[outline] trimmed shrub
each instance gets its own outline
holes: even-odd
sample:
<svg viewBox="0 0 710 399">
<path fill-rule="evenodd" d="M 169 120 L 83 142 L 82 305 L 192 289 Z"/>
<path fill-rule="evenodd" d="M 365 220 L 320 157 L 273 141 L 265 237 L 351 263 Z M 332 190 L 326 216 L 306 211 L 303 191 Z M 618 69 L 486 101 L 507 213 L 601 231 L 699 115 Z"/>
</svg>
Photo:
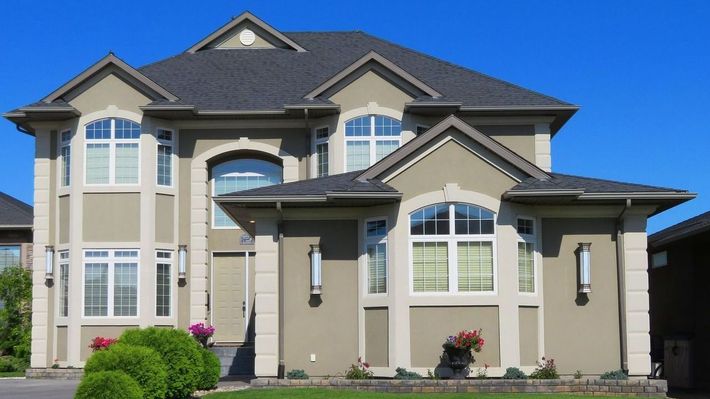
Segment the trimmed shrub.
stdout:
<svg viewBox="0 0 710 399">
<path fill-rule="evenodd" d="M 140 399 L 144 396 L 137 382 L 123 372 L 117 371 L 103 371 L 93 373 L 84 377 L 77 389 L 74 399 Z"/>
<path fill-rule="evenodd" d="M 396 368 L 396 374 L 393 379 L 404 380 L 418 380 L 423 378 L 421 375 L 415 372 L 407 370 L 406 368 L 398 368 L 400 367 Z"/>
<path fill-rule="evenodd" d="M 526 374 L 521 370 L 515 367 L 509 367 L 508 369 L 507 367 L 505 374 L 501 377 L 504 379 L 514 379 L 518 380 L 522 379 L 526 379 L 528 378 Z"/>
<path fill-rule="evenodd" d="M 198 386 L 198 390 L 208 390 L 216 387 L 219 380 L 221 369 L 221 364 L 218 357 L 212 352 L 207 349 L 201 349 L 203 364 L 203 368 Z"/>
<path fill-rule="evenodd" d="M 600 376 L 600 379 L 609 380 L 627 380 L 628 376 L 623 370 L 619 369 L 620 370 L 608 371 L 604 373 Z"/>
<path fill-rule="evenodd" d="M 0 358 L 0 372 L 21 372 L 26 370 L 29 366 L 28 362 L 24 359 L 10 356 L 4 356 Z"/>
<path fill-rule="evenodd" d="M 307 379 L 310 377 L 309 376 L 304 370 L 300 369 L 293 369 L 295 370 L 291 370 L 286 373 L 286 377 L 291 380 L 302 380 Z"/>
<path fill-rule="evenodd" d="M 130 329 L 125 331 L 119 339 L 123 344 L 149 347 L 159 354 L 167 368 L 167 385 L 166 398 L 186 399 L 196 390 L 199 384 L 203 368 L 203 363 L 200 346 L 187 332 L 175 329 L 150 327 L 143 329 Z"/>
<path fill-rule="evenodd" d="M 543 363 L 538 362 L 538 367 L 533 371 L 529 377 L 531 379 L 558 379 L 559 375 L 556 368 L 556 364 L 554 363 L 554 359 L 546 359 L 542 357 Z"/>
<path fill-rule="evenodd" d="M 88 359 L 84 369 L 86 375 L 106 371 L 121 371 L 135 380 L 141 388 L 144 399 L 165 399 L 167 388 L 167 368 L 159 354 L 151 348 L 140 346 L 132 346 L 124 344 L 112 344 L 108 349 L 97 351 Z"/>
</svg>

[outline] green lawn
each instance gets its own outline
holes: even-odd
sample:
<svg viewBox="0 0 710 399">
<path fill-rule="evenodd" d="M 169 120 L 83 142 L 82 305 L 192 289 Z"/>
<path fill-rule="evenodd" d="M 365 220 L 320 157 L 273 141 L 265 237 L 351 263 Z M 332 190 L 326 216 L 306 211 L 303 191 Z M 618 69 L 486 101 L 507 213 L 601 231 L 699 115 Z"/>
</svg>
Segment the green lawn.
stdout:
<svg viewBox="0 0 710 399">
<path fill-rule="evenodd" d="M 334 398 L 339 399 L 418 399 L 426 398 L 445 399 L 465 398 L 472 399 L 539 399 L 543 398 L 548 399 L 579 399 L 579 395 L 557 394 L 508 394 L 440 393 L 429 394 L 417 393 L 410 394 L 404 393 L 388 393 L 360 392 L 341 390 L 336 390 L 301 388 L 282 389 L 251 389 L 235 392 L 216 393 L 205 396 L 205 398 L 212 399 L 260 399 L 293 398 L 326 399 Z M 595 398 L 605 398 L 600 396 L 595 396 Z"/>
<path fill-rule="evenodd" d="M 0 372 L 0 378 L 15 377 L 23 377 L 25 376 L 25 372 L 23 371 L 18 371 L 14 372 Z"/>
</svg>

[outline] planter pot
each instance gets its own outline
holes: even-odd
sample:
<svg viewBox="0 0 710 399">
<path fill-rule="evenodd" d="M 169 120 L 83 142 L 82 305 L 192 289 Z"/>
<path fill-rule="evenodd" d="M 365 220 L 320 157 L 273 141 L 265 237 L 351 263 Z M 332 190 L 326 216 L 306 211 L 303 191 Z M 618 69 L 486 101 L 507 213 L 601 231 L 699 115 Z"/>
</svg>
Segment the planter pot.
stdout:
<svg viewBox="0 0 710 399">
<path fill-rule="evenodd" d="M 460 380 L 464 379 L 468 376 L 469 372 L 468 366 L 473 363 L 474 359 L 470 349 L 466 349 L 449 347 L 445 347 L 444 349 L 448 359 L 449 366 L 452 370 L 453 374 L 451 378 Z"/>
</svg>

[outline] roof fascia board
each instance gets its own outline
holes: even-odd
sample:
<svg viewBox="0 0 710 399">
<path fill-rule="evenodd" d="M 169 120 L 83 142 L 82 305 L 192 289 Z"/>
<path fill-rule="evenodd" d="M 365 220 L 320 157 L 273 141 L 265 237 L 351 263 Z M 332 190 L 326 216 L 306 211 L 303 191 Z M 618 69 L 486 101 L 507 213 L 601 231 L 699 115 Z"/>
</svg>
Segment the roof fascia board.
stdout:
<svg viewBox="0 0 710 399">
<path fill-rule="evenodd" d="M 534 106 L 529 106 L 461 106 L 460 110 L 463 111 L 536 111 L 540 110 L 565 111 L 576 111 L 580 109 L 580 107 L 575 105 L 565 106 Z"/>
<path fill-rule="evenodd" d="M 104 68 L 112 64 L 126 73 L 131 77 L 166 99 L 170 101 L 177 101 L 177 97 L 129 65 L 112 53 L 109 54 L 85 70 L 55 91 L 51 93 L 42 100 L 47 103 L 51 103 L 67 92 L 78 86 L 83 82 Z"/>
<path fill-rule="evenodd" d="M 21 229 L 32 229 L 34 225 L 30 224 L 23 224 L 21 225 L 0 225 L 0 230 L 4 230 Z"/>
<path fill-rule="evenodd" d="M 219 203 L 228 203 L 236 201 L 241 202 L 317 202 L 326 202 L 327 200 L 326 195 L 307 196 L 289 196 L 279 195 L 273 196 L 263 195 L 261 196 L 222 196 L 212 198 Z"/>
<path fill-rule="evenodd" d="M 585 192 L 582 190 L 562 190 L 524 190 L 508 191 L 503 194 L 503 198 L 508 199 L 519 197 L 523 198 L 534 197 L 548 197 L 571 196 L 578 197 Z"/>
<path fill-rule="evenodd" d="M 611 192 L 609 193 L 585 193 L 579 196 L 579 200 L 594 200 L 617 199 L 634 199 L 655 200 L 678 199 L 687 200 L 695 198 L 698 194 L 687 192 L 621 192 L 617 193 Z"/>
<path fill-rule="evenodd" d="M 442 97 L 442 94 L 437 91 L 381 55 L 374 51 L 371 51 L 320 85 L 304 96 L 307 99 L 312 99 L 320 95 L 328 89 L 347 77 L 369 62 L 373 61 L 378 63 L 396 75 L 423 92 L 432 97 L 437 98 Z"/>
<path fill-rule="evenodd" d="M 467 135 L 487 149 L 519 169 L 533 177 L 540 179 L 549 179 L 550 175 L 504 146 L 479 131 L 453 115 L 451 115 L 421 135 L 406 144 L 374 165 L 367 169 L 357 177 L 359 181 L 376 178 L 381 175 L 421 147 L 428 143 L 450 128 L 454 128 Z"/>
<path fill-rule="evenodd" d="M 305 52 L 307 50 L 294 41 L 251 13 L 249 12 L 244 12 L 227 23 L 185 51 L 188 53 L 194 53 L 204 48 L 215 40 L 246 20 L 251 22 L 298 52 Z"/>
</svg>

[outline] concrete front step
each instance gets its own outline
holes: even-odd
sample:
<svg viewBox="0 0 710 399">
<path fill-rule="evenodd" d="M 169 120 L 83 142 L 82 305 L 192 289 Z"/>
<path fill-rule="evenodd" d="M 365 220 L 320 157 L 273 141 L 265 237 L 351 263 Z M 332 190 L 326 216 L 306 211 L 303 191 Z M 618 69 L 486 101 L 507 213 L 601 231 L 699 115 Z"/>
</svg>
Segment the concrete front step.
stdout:
<svg viewBox="0 0 710 399">
<path fill-rule="evenodd" d="M 209 349 L 219 358 L 221 366 L 221 377 L 229 375 L 254 375 L 254 359 L 255 355 L 253 346 L 214 346 Z"/>
</svg>

